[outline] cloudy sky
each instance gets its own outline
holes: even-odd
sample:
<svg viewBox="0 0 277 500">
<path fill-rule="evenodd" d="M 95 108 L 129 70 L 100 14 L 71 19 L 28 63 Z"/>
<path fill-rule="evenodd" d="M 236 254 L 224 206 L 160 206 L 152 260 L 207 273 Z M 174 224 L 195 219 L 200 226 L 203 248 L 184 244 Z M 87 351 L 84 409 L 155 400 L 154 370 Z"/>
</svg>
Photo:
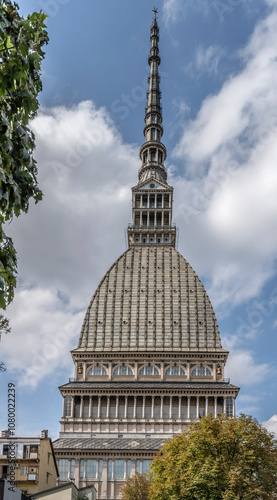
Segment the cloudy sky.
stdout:
<svg viewBox="0 0 277 500">
<path fill-rule="evenodd" d="M 148 70 L 149 36 L 153 5 L 147 0 L 134 1 L 126 0 L 18 0 L 23 15 L 42 8 L 47 14 L 50 39 L 43 65 L 43 91 L 40 96 L 41 110 L 32 125 L 36 135 L 39 182 L 44 195 L 43 201 L 9 225 L 6 231 L 14 238 L 19 260 L 19 277 L 15 300 L 7 311 L 13 331 L 1 339 L 1 359 L 5 361 L 8 370 L 0 376 L 3 403 L 0 412 L 1 429 L 8 427 L 5 397 L 8 382 L 17 383 L 17 432 L 22 435 L 38 435 L 41 429 L 48 428 L 53 439 L 58 436 L 62 401 L 57 387 L 66 382 L 74 370 L 69 350 L 76 346 L 85 310 L 98 283 L 109 267 L 126 248 L 125 228 L 131 220 L 131 187 L 137 183 L 137 171 L 140 166 L 138 151 L 143 141 L 143 123 Z M 277 432 L 276 384 L 277 318 L 277 45 L 277 0 L 155 0 L 159 13 L 164 140 L 168 150 L 167 166 L 170 184 L 174 186 L 174 220 L 179 228 L 178 249 L 191 264 L 205 285 L 215 309 L 224 345 L 230 352 L 226 375 L 241 388 L 236 411 L 254 415 L 271 430 Z"/>
</svg>

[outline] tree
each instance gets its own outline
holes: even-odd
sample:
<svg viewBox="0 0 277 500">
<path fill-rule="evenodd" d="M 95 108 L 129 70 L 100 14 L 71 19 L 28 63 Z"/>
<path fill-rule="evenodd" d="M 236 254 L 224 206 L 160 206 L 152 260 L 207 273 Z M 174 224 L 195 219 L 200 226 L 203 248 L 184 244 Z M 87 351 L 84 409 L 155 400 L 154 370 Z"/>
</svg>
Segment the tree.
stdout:
<svg viewBox="0 0 277 500">
<path fill-rule="evenodd" d="M 187 431 L 167 441 L 153 461 L 151 468 L 151 483 L 150 500 L 157 500 L 259 500 L 272 500 L 277 490 L 277 470 L 276 443 L 272 435 L 255 420 L 251 417 L 243 415 L 236 419 L 229 419 L 225 416 L 221 416 L 215 419 L 210 415 L 190 427 Z"/>
<path fill-rule="evenodd" d="M 129 477 L 121 488 L 122 500 L 148 500 L 149 498 L 150 485 L 150 481 L 149 477 L 143 474 L 136 473 L 135 475 L 130 478 Z"/>
<path fill-rule="evenodd" d="M 44 57 L 43 45 L 48 42 L 48 37 L 44 22 L 47 16 L 42 12 L 30 14 L 26 19 L 20 16 L 18 11 L 19 5 L 10 0 L 1 0 L 0 7 L 0 167 L 0 307 L 4 309 L 12 301 L 16 284 L 17 261 L 15 249 L 11 238 L 7 237 L 3 229 L 3 225 L 22 212 L 27 212 L 29 207 L 29 201 L 32 197 L 36 203 L 43 197 L 37 183 L 37 172 L 36 163 L 33 157 L 35 142 L 34 134 L 29 127 L 29 121 L 35 117 L 39 106 L 37 95 L 42 89 L 40 74 L 41 61 Z"/>
<path fill-rule="evenodd" d="M 9 324 L 9 320 L 2 315 L 0 313 L 0 342 L 2 334 L 5 334 L 10 333 L 11 329 Z M 2 372 L 6 371 L 5 365 L 4 362 L 0 362 L 0 372 Z"/>
</svg>

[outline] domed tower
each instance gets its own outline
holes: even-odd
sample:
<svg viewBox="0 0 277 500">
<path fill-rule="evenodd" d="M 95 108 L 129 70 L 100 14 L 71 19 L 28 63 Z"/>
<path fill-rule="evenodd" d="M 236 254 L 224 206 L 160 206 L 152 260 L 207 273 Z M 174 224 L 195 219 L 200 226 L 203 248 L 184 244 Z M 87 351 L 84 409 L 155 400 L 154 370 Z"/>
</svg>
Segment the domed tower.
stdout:
<svg viewBox="0 0 277 500">
<path fill-rule="evenodd" d="M 56 457 L 59 461 L 60 481 L 66 481 L 73 477 L 77 486 L 95 485 L 98 499 L 120 499 L 120 488 L 125 479 L 137 471 L 146 472 L 152 458 L 167 438 L 184 430 L 188 424 L 211 412 L 214 416 L 224 413 L 231 417 L 235 415 L 235 399 L 239 390 L 223 377 L 228 353 L 222 346 L 215 314 L 206 291 L 192 267 L 175 248 L 176 229 L 172 222 L 173 188 L 168 185 L 165 167 L 166 149 L 161 140 L 163 133 L 159 70 L 159 31 L 155 10 L 151 29 L 150 70 L 144 131 L 145 141 L 140 150 L 141 165 L 138 183 L 132 190 L 133 220 L 128 229 L 128 250 L 120 256 L 104 276 L 93 296 L 85 316 L 77 348 L 71 352 L 75 366 L 75 378 L 59 388 L 64 400 L 60 437 L 54 444 Z"/>
</svg>

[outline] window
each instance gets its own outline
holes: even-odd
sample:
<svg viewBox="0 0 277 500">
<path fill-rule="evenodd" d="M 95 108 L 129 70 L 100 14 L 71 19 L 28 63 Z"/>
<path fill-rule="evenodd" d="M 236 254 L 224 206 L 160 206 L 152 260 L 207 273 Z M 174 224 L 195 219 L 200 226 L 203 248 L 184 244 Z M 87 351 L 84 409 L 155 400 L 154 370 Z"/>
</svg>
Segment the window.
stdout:
<svg viewBox="0 0 277 500">
<path fill-rule="evenodd" d="M 150 208 L 154 208 L 155 206 L 155 197 L 154 195 L 150 195 Z"/>
<path fill-rule="evenodd" d="M 147 195 L 143 195 L 142 198 L 142 206 L 146 208 L 147 208 L 148 205 L 147 200 L 148 202 L 147 198 Z"/>
<path fill-rule="evenodd" d="M 162 222 L 162 214 L 158 212 L 156 216 L 157 226 L 161 226 Z"/>
<path fill-rule="evenodd" d="M 143 163 L 145 164 L 147 161 L 147 153 L 144 153 L 143 158 Z"/>
<path fill-rule="evenodd" d="M 162 208 L 162 195 L 157 195 L 157 208 Z"/>
<path fill-rule="evenodd" d="M 136 471 L 137 473 L 141 473 L 146 474 L 150 469 L 151 460 L 137 460 L 136 463 Z"/>
<path fill-rule="evenodd" d="M 227 396 L 226 401 L 226 413 L 228 417 L 233 417 L 233 398 L 231 396 Z"/>
<path fill-rule="evenodd" d="M 149 472 L 150 464 L 151 464 L 151 460 L 143 460 L 142 463 L 142 473 L 145 474 L 148 472 Z"/>
<path fill-rule="evenodd" d="M 8 456 L 9 452 L 9 445 L 7 444 L 3 444 L 3 455 Z"/>
<path fill-rule="evenodd" d="M 21 466 L 21 476 L 26 476 L 28 473 L 28 466 Z"/>
<path fill-rule="evenodd" d="M 150 152 L 151 161 L 155 161 L 156 157 L 156 151 L 155 149 L 151 149 Z"/>
<path fill-rule="evenodd" d="M 87 373 L 88 376 L 107 376 L 107 372 L 105 368 L 101 366 L 94 366 L 90 368 Z"/>
<path fill-rule="evenodd" d="M 81 400 L 80 396 L 75 396 L 74 399 L 74 418 L 80 418 L 81 406 Z"/>
<path fill-rule="evenodd" d="M 71 403 L 72 399 L 71 396 L 66 396 L 64 400 L 64 416 L 66 417 L 70 417 L 71 415 Z"/>
<path fill-rule="evenodd" d="M 143 213 L 142 216 L 142 224 L 143 226 L 147 226 L 147 214 Z"/>
<path fill-rule="evenodd" d="M 127 460 L 127 467 L 126 474 L 127 472 L 127 477 L 128 479 L 131 475 L 131 460 Z"/>
<path fill-rule="evenodd" d="M 80 460 L 80 479 L 83 479 L 84 477 L 84 460 Z"/>
<path fill-rule="evenodd" d="M 86 465 L 86 478 L 87 480 L 96 479 L 97 477 L 97 461 L 95 460 L 87 460 Z"/>
<path fill-rule="evenodd" d="M 112 480 L 112 460 L 108 460 L 108 480 Z"/>
<path fill-rule="evenodd" d="M 164 225 L 167 226 L 169 225 L 169 214 L 168 212 L 164 212 Z"/>
<path fill-rule="evenodd" d="M 161 131 L 157 130 L 157 140 L 160 141 L 160 132 Z"/>
<path fill-rule="evenodd" d="M 172 376 L 185 376 L 185 372 L 183 368 L 180 366 L 172 366 L 166 369 L 165 375 Z"/>
<path fill-rule="evenodd" d="M 159 375 L 159 373 L 156 367 L 155 366 L 147 365 L 149 366 L 145 366 L 139 371 L 139 375 L 147 375 L 145 376 Z"/>
<path fill-rule="evenodd" d="M 124 479 L 124 469 L 125 461 L 123 460 L 115 460 L 114 463 L 114 479 L 116 480 L 120 480 Z"/>
<path fill-rule="evenodd" d="M 155 140 L 155 129 L 153 128 L 151 128 L 151 140 Z"/>
<path fill-rule="evenodd" d="M 133 374 L 133 373 L 130 367 L 126 366 L 119 366 L 114 370 L 113 375 L 128 376 L 132 376 Z"/>
<path fill-rule="evenodd" d="M 59 471 L 59 475 L 61 479 L 66 479 L 68 478 L 69 470 L 69 460 L 67 459 L 59 459 L 58 466 Z"/>
<path fill-rule="evenodd" d="M 164 199 L 164 208 L 169 208 L 169 195 L 167 194 L 165 194 Z"/>
<path fill-rule="evenodd" d="M 195 368 L 194 368 L 191 373 L 192 376 L 210 376 L 212 375 L 211 372 L 207 367 L 203 366 L 199 366 Z"/>
<path fill-rule="evenodd" d="M 138 208 L 140 207 L 140 197 L 141 199 L 140 195 L 136 195 L 135 198 L 135 207 Z"/>
<path fill-rule="evenodd" d="M 101 481 L 102 477 L 103 463 L 103 462 L 104 461 L 100 460 L 98 462 L 98 479 L 100 479 Z"/>
<path fill-rule="evenodd" d="M 149 216 L 149 223 L 152 228 L 154 225 L 154 213 L 150 213 Z"/>
</svg>

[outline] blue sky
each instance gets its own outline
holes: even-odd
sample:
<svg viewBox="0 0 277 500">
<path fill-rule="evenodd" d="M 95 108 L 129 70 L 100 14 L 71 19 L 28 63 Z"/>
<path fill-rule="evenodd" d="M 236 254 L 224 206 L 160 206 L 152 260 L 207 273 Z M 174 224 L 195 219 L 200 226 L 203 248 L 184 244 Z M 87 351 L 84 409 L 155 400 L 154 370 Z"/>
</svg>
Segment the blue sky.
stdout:
<svg viewBox="0 0 277 500">
<path fill-rule="evenodd" d="M 43 201 L 9 225 L 8 232 L 14 237 L 19 259 L 19 282 L 14 302 L 7 310 L 13 332 L 1 339 L 1 356 L 8 368 L 0 380 L 3 399 L 0 416 L 1 428 L 7 428 L 5 401 L 7 382 L 16 382 L 18 399 L 17 426 L 19 434 L 38 435 L 41 429 L 48 428 L 53 439 L 58 436 L 62 405 L 58 389 L 72 374 L 73 366 L 69 351 L 76 346 L 85 310 L 98 283 L 111 264 L 126 248 L 125 228 L 131 220 L 131 186 L 136 184 L 139 164 L 138 150 L 143 141 L 143 124 L 148 67 L 149 37 L 153 6 L 149 1 L 105 0 L 100 1 L 82 0 L 19 0 L 22 15 L 41 9 L 48 13 L 49 43 L 43 65 L 43 91 L 40 96 L 40 114 L 32 124 L 36 135 L 39 181 L 44 194 Z M 270 429 L 277 433 L 276 387 L 277 278 L 276 273 L 277 231 L 277 140 L 277 0 L 219 0 L 209 1 L 156 0 L 159 14 L 164 141 L 168 151 L 167 165 L 170 184 L 174 186 L 174 219 L 179 229 L 178 249 L 191 264 L 205 285 L 215 309 L 224 347 L 231 351 L 225 375 L 241 388 L 236 411 L 254 415 Z"/>
</svg>

